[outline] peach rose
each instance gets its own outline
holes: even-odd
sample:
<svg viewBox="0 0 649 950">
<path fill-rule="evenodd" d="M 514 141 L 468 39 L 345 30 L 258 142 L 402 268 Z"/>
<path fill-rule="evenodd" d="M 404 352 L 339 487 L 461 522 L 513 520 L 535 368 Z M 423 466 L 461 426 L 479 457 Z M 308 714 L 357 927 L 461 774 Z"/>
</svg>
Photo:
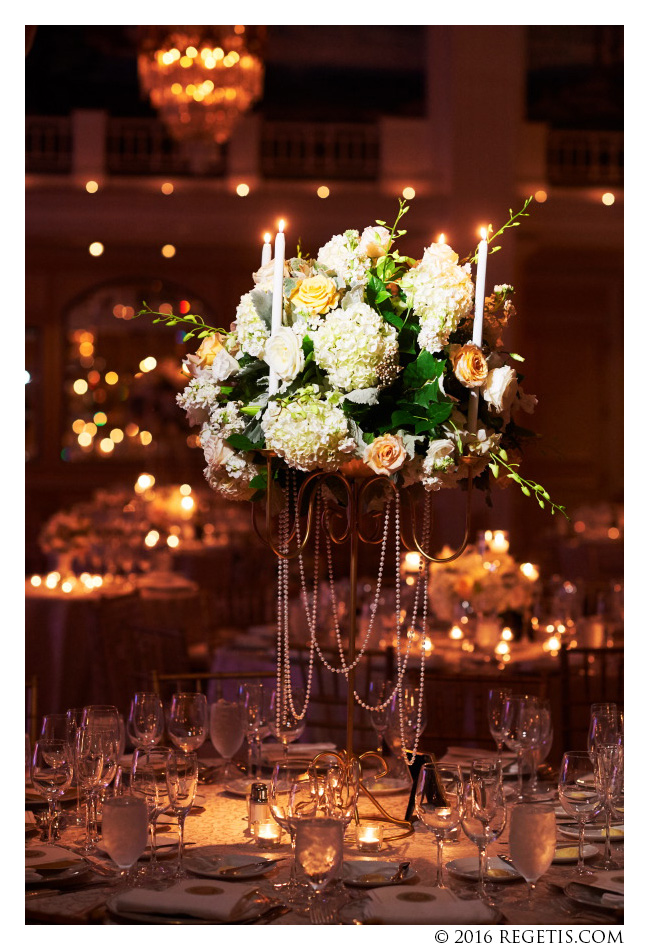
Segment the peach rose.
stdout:
<svg viewBox="0 0 649 950">
<path fill-rule="evenodd" d="M 377 475 L 390 475 L 402 468 L 407 458 L 406 449 L 400 437 L 389 434 L 385 434 L 376 438 L 365 450 L 363 460 Z"/>
<path fill-rule="evenodd" d="M 196 353 L 192 356 L 188 357 L 191 361 L 202 368 L 211 366 L 214 361 L 215 357 L 219 351 L 223 349 L 223 345 L 218 334 L 213 334 L 203 339 Z"/>
<path fill-rule="evenodd" d="M 335 283 L 331 278 L 320 275 L 300 280 L 291 295 L 291 299 L 296 309 L 307 310 L 314 314 L 324 314 L 336 307 L 340 296 Z"/>
<path fill-rule="evenodd" d="M 487 360 L 479 347 L 472 343 L 467 343 L 456 351 L 452 359 L 455 376 L 465 387 L 472 388 L 480 387 L 486 380 L 488 373 Z"/>
</svg>

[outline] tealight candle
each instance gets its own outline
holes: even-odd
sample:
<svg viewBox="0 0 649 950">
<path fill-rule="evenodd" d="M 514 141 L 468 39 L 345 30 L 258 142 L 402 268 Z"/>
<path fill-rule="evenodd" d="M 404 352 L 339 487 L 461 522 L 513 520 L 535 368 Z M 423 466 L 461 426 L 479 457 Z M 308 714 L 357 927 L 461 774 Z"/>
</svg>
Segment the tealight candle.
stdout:
<svg viewBox="0 0 649 950">
<path fill-rule="evenodd" d="M 270 849 L 278 847 L 281 842 L 282 831 L 279 825 L 271 820 L 266 821 L 254 822 L 252 826 L 252 830 L 255 838 L 255 843 L 259 848 L 266 849 Z"/>
<path fill-rule="evenodd" d="M 359 850 L 369 852 L 377 852 L 381 850 L 383 841 L 383 826 L 379 823 L 366 823 L 357 825 L 356 832 L 357 845 Z"/>
<path fill-rule="evenodd" d="M 493 532 L 493 540 L 488 544 L 489 550 L 493 553 L 507 553 L 509 549 L 509 541 L 508 532 L 499 530 Z"/>
</svg>

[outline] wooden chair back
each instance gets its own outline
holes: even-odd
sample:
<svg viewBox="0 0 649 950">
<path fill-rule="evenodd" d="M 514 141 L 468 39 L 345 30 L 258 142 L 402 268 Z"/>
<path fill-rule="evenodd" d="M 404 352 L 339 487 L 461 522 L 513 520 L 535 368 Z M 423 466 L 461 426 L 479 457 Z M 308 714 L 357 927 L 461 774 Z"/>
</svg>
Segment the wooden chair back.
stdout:
<svg viewBox="0 0 649 950">
<path fill-rule="evenodd" d="M 592 703 L 613 702 L 621 706 L 624 702 L 624 647 L 596 648 L 570 648 L 562 646 L 560 656 L 561 733 L 564 750 L 585 748 L 590 718 L 590 707 Z"/>
</svg>

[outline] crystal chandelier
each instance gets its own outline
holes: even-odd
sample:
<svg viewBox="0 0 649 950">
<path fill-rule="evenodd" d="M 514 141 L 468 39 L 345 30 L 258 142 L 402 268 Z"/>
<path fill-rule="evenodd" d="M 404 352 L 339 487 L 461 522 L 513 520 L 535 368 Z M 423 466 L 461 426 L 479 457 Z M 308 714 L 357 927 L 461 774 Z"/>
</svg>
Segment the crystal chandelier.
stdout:
<svg viewBox="0 0 649 950">
<path fill-rule="evenodd" d="M 238 120 L 262 94 L 264 69 L 261 55 L 265 27 L 233 26 L 171 26 L 142 28 L 138 57 L 138 70 L 141 87 L 147 94 L 173 138 L 181 142 L 214 142 L 220 145 L 228 140 Z"/>
</svg>

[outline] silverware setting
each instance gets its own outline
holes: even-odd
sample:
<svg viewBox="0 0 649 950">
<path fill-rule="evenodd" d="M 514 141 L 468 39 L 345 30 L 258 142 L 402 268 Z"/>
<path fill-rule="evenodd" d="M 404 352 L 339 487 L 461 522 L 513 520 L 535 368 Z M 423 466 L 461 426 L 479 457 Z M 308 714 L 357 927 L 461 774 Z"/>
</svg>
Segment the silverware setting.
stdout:
<svg viewBox="0 0 649 950">
<path fill-rule="evenodd" d="M 410 866 L 410 861 L 405 861 L 400 863 L 396 871 L 390 879 L 390 882 L 397 882 L 402 880 L 406 877 L 408 870 Z"/>
</svg>

